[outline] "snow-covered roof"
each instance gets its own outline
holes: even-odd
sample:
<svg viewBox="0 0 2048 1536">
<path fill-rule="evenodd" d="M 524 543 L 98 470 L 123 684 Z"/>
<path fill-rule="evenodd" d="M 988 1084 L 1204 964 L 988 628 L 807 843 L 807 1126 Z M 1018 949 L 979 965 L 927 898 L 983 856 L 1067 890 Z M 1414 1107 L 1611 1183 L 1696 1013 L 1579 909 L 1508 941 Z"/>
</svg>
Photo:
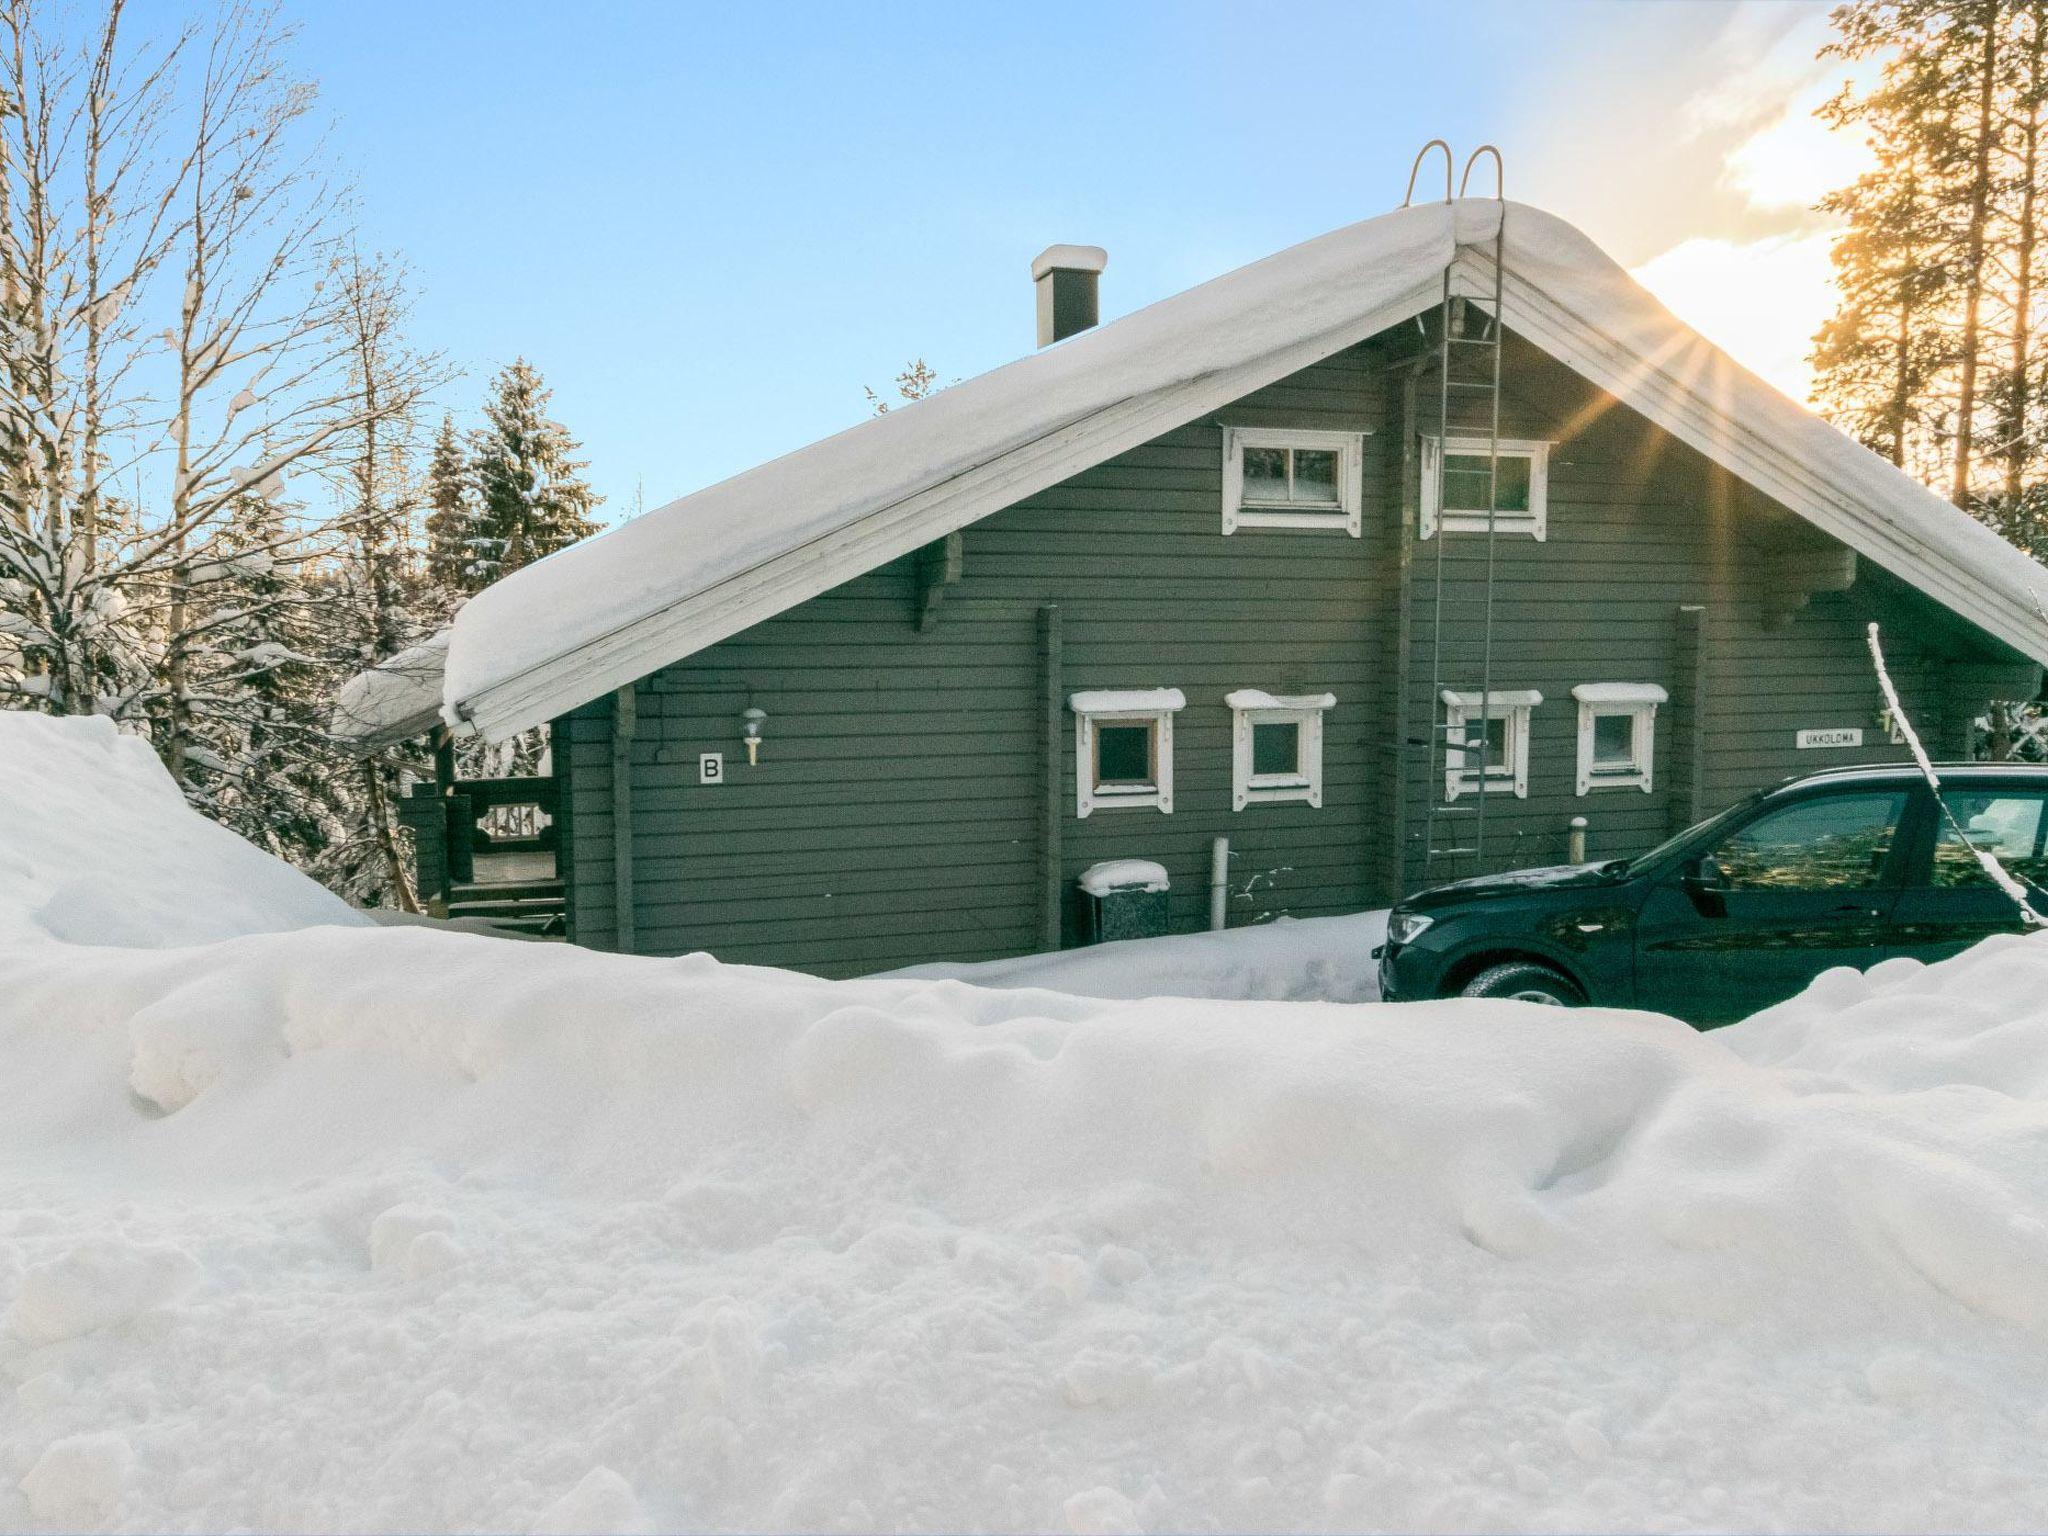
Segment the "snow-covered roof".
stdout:
<svg viewBox="0 0 2048 1536">
<path fill-rule="evenodd" d="M 2036 661 L 2048 662 L 2048 572 L 1908 476 L 1794 403 L 1684 325 L 1575 228 L 1531 206 L 1477 199 L 1398 210 L 1304 243 L 702 490 L 520 571 L 471 600 L 453 625 L 443 696 L 445 716 L 500 739 L 664 666 L 1418 313 L 1436 302 L 1447 264 L 1478 292 L 1490 292 L 1495 221 L 1505 217 L 1504 311 L 1508 326 L 1775 500 Z"/>
<path fill-rule="evenodd" d="M 337 735 L 355 742 L 363 752 L 425 734 L 440 723 L 444 677 L 451 631 L 445 630 L 354 677 L 338 692 L 330 724 Z"/>
</svg>

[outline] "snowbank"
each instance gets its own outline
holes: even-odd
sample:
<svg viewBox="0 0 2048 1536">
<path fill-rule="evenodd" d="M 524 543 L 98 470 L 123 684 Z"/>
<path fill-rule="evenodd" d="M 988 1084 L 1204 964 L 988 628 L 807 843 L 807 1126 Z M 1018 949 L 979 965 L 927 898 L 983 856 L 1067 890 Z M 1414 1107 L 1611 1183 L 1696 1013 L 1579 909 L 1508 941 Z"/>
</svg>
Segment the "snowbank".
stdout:
<svg viewBox="0 0 2048 1536">
<path fill-rule="evenodd" d="M 1401 1007 L 1098 1000 L 904 980 L 836 984 L 694 960 L 641 961 L 427 931 L 321 928 L 178 951 L 82 951 L 40 940 L 12 946 L 0 1033 L 4 1079 L 43 1085 L 0 1122 L 1 1528 L 489 1529 L 2007 1528 L 2038 1524 L 2048 1340 L 2048 1168 L 2041 1156 L 2048 1064 L 2048 941 L 2005 939 L 1941 969 L 1839 979 L 1724 1040 L 1648 1015 L 1540 1012 L 1504 1002 Z"/>
<path fill-rule="evenodd" d="M 416 928 L 316 926 L 176 948 L 81 948 L 36 922 L 48 891 L 10 842 L 0 922 L 0 1528 L 353 1530 L 942 1529 L 2035 1529 L 2048 1464 L 2048 937 L 1995 939 L 1953 963 L 1832 973 L 1769 1014 L 1705 1037 L 1659 1016 L 1464 1002 L 1397 1007 L 1175 999 L 1120 1001 L 902 977 L 841 984 L 693 958 L 649 961 Z M 1280 924 L 1185 942 L 1187 970 L 1275 989 L 1303 979 L 1294 947 L 1368 938 L 1366 919 Z M 157 783 L 111 737 L 28 732 L 61 782 Z M 128 880 L 162 879 L 182 808 L 159 804 L 166 831 Z M 221 896 L 210 844 L 195 859 L 203 901 Z M 72 857 L 111 865 L 81 830 Z M 142 910 L 182 922 L 160 892 Z"/>
<path fill-rule="evenodd" d="M 316 883 L 189 808 L 145 741 L 120 734 L 109 720 L 95 717 L 56 718 L 0 711 L 0 936 L 23 923 L 71 944 L 149 947 L 206 943 L 239 935 L 317 924 L 361 924 L 366 920 Z"/>
<path fill-rule="evenodd" d="M 936 964 L 895 971 L 891 976 L 915 979 L 952 979 L 994 989 L 1034 988 L 1099 999 L 1170 997 L 1280 1001 L 1368 1002 L 1378 1000 L 1377 966 L 1370 952 L 1386 938 L 1386 910 L 1339 917 L 1281 920 L 1223 931 L 1124 941 L 1020 958 L 963 964 Z"/>
</svg>

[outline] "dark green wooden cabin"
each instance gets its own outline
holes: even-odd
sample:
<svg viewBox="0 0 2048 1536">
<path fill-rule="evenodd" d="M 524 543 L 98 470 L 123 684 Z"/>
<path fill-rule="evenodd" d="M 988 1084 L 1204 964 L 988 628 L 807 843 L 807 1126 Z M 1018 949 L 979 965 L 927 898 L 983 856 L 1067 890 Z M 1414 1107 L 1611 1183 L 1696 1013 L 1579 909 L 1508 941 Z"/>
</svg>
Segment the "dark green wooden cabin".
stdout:
<svg viewBox="0 0 2048 1536">
<path fill-rule="evenodd" d="M 553 780 L 528 789 L 553 821 L 519 850 L 552 853 L 570 939 L 592 946 L 857 974 L 929 961 L 990 959 L 1081 941 L 1080 872 L 1104 859 L 1147 858 L 1167 868 L 1174 931 L 1209 927 L 1216 839 L 1229 840 L 1221 907 L 1230 925 L 1379 907 L 1416 886 L 1488 870 L 1635 854 L 1753 788 L 1802 771 L 1900 756 L 1866 653 L 1866 624 L 1878 621 L 1910 714 L 1941 755 L 1964 756 L 1987 700 L 2034 696 L 2048 652 L 2047 572 L 1780 397 L 1672 320 L 1572 230 L 1521 205 L 1473 202 L 1375 219 L 1100 328 L 1091 323 L 1099 252 L 1057 247 L 1035 268 L 1044 351 L 658 512 L 507 580 L 461 616 L 436 703 L 489 736 L 549 723 Z M 479 901 L 439 842 L 479 812 L 446 780 L 413 790 L 424 885 Z M 1474 432 L 1444 374 L 1483 402 L 1499 336 L 1499 434 Z M 417 707 L 364 729 L 376 741 L 432 725 Z M 1482 691 L 1493 705 L 1485 770 L 1474 751 Z M 1487 536 L 1487 464 L 1502 463 Z M 804 487 L 835 504 L 808 516 Z"/>
</svg>

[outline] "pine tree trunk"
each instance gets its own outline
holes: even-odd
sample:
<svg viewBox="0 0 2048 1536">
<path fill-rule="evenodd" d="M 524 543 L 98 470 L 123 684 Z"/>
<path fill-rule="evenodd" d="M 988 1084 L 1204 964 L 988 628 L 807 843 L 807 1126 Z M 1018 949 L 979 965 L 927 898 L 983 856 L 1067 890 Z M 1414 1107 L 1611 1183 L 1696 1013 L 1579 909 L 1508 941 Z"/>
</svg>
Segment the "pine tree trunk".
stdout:
<svg viewBox="0 0 2048 1536">
<path fill-rule="evenodd" d="M 1909 245 L 1902 261 L 1897 300 L 1897 319 L 1893 341 L 1894 390 L 1888 409 L 1891 460 L 1898 468 L 1905 468 L 1908 424 L 1911 416 L 1912 395 L 1911 350 L 1915 309 L 1917 249 Z M 1916 180 L 1909 183 L 1908 202 L 1918 194 Z"/>
<path fill-rule="evenodd" d="M 2044 64 L 2043 7 L 2038 1 L 2027 8 L 2030 22 L 2028 45 L 2028 98 L 2023 134 L 2021 205 L 2014 237 L 2015 281 L 2010 365 L 2012 397 L 2010 435 L 2006 456 L 2005 496 L 2015 506 L 2024 488 L 2025 472 L 2033 451 L 2029 419 L 2032 405 L 2030 371 L 2032 261 L 2036 240 L 2036 183 Z"/>
<path fill-rule="evenodd" d="M 382 767 L 373 759 L 364 762 L 361 767 L 366 805 L 374 837 L 386 864 L 394 901 L 399 910 L 413 914 L 421 914 L 422 908 L 395 828 L 390 798 L 386 791 Z"/>
<path fill-rule="evenodd" d="M 1985 3 L 1979 7 L 1983 35 L 1977 109 L 1977 130 L 1971 188 L 1970 214 L 1964 264 L 1966 294 L 1961 344 L 1958 415 L 1950 501 L 1964 507 L 1970 495 L 1980 338 L 1980 313 L 1984 282 L 1986 234 L 1990 198 L 1991 152 L 1996 132 L 1995 107 L 2000 15 L 1997 3 Z"/>
</svg>

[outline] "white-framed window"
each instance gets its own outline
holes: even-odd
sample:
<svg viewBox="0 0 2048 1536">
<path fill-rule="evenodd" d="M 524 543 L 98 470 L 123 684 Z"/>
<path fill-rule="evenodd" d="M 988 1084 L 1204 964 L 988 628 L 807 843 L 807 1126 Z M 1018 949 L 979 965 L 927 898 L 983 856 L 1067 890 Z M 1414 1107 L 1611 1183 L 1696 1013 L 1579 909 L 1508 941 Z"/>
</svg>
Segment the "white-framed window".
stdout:
<svg viewBox="0 0 2048 1536">
<path fill-rule="evenodd" d="M 1224 491 L 1221 531 L 1227 536 L 1244 527 L 1341 530 L 1356 538 L 1362 534 L 1362 434 L 1325 431 L 1227 427 L 1224 431 Z"/>
<path fill-rule="evenodd" d="M 1489 439 L 1454 437 L 1445 442 L 1430 438 L 1423 439 L 1420 536 L 1426 540 L 1439 531 L 1485 533 L 1488 523 Z M 1539 542 L 1547 537 L 1547 479 L 1549 442 L 1537 440 L 1503 439 L 1498 442 L 1498 491 L 1493 522 L 1498 533 L 1528 534 Z"/>
<path fill-rule="evenodd" d="M 1577 793 L 1582 796 L 1602 788 L 1634 788 L 1646 793 L 1652 791 L 1655 720 L 1658 706 L 1667 701 L 1666 689 L 1654 684 L 1622 683 L 1592 683 L 1575 686 L 1571 692 L 1578 703 Z"/>
<path fill-rule="evenodd" d="M 1083 819 L 1100 809 L 1153 808 L 1167 814 L 1173 810 L 1173 717 L 1186 703 L 1180 689 L 1106 690 L 1073 693 L 1068 702 L 1076 717 L 1077 785 L 1077 815 Z"/>
<path fill-rule="evenodd" d="M 1487 693 L 1444 690 L 1441 696 L 1446 710 L 1446 801 L 1483 790 L 1527 797 L 1530 726 L 1533 710 L 1544 702 L 1540 692 L 1532 690 L 1494 689 Z M 1483 709 L 1487 716 L 1482 727 L 1480 718 Z"/>
<path fill-rule="evenodd" d="M 1336 705 L 1334 694 L 1278 696 L 1258 690 L 1235 690 L 1224 699 L 1233 712 L 1233 811 L 1242 811 L 1253 803 L 1304 802 L 1317 809 L 1322 805 L 1323 713 Z"/>
</svg>

